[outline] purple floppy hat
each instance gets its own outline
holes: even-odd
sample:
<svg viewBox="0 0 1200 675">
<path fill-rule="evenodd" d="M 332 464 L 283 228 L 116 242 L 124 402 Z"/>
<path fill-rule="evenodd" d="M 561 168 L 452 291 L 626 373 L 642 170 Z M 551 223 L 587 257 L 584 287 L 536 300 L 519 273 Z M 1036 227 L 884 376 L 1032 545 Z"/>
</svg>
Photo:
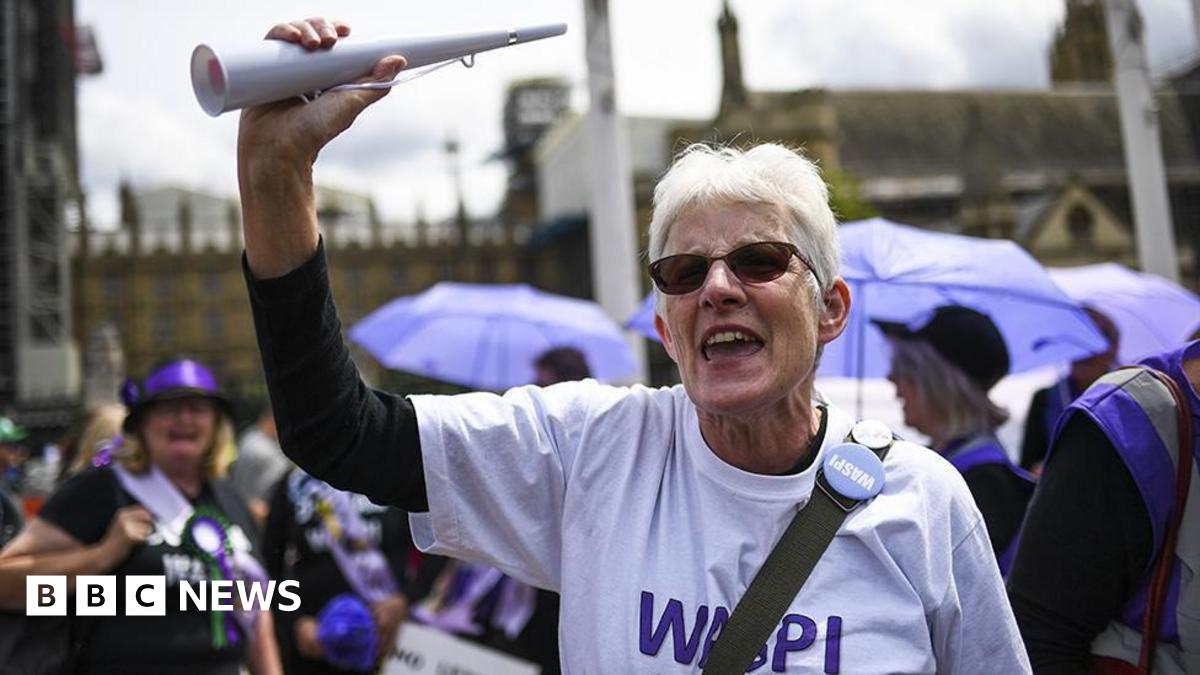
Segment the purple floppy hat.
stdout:
<svg viewBox="0 0 1200 675">
<path fill-rule="evenodd" d="M 154 368 L 140 384 L 131 379 L 125 381 L 120 390 L 121 401 L 130 409 L 121 427 L 127 434 L 133 431 L 149 404 L 157 401 L 199 396 L 212 400 L 225 415 L 232 419 L 232 406 L 229 400 L 218 390 L 215 377 L 211 370 L 197 361 L 185 358 L 167 362 Z"/>
</svg>

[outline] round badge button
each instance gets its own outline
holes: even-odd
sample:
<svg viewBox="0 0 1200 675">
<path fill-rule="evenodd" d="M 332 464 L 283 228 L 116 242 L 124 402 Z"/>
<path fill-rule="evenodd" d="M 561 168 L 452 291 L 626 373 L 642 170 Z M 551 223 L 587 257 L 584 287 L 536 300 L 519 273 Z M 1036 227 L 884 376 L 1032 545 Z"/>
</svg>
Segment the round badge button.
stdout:
<svg viewBox="0 0 1200 675">
<path fill-rule="evenodd" d="M 876 420 L 863 420 L 856 423 L 853 427 L 850 434 L 852 440 L 874 450 L 879 450 L 886 447 L 892 442 L 893 438 L 891 431 L 886 424 Z"/>
<path fill-rule="evenodd" d="M 822 466 L 825 477 L 830 487 L 840 495 L 849 499 L 861 501 L 875 496 L 882 490 L 884 483 L 884 470 L 883 463 L 873 451 L 858 443 L 843 443 L 830 448 L 825 453 Z"/>
</svg>

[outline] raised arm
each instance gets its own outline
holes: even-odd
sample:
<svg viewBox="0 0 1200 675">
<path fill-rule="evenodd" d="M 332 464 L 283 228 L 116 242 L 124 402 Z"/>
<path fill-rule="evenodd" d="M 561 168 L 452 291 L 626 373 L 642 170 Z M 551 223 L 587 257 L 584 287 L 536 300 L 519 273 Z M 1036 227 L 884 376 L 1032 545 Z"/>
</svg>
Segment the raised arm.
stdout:
<svg viewBox="0 0 1200 675">
<path fill-rule="evenodd" d="M 309 103 L 292 100 L 245 109 L 239 128 L 238 167 L 246 246 L 245 269 L 259 346 L 282 449 L 299 467 L 335 486 L 413 511 L 428 510 L 414 408 L 406 399 L 372 390 L 364 385 L 343 340 L 319 237 L 312 178 L 313 164 L 321 148 L 351 125 L 359 113 L 386 93 L 378 90 L 350 90 L 326 94 Z M 312 19 L 273 27 L 266 37 L 297 42 L 310 49 L 327 48 L 350 31 L 340 22 Z M 389 80 L 404 64 L 402 57 L 388 57 L 378 62 L 368 79 Z"/>
<path fill-rule="evenodd" d="M 342 91 L 324 95 L 309 103 L 295 99 L 244 109 L 241 116 L 238 140 L 238 172 L 247 261 L 251 273 L 258 279 L 279 277 L 296 268 L 312 257 L 317 248 L 318 230 L 312 175 L 313 166 L 320 149 L 348 128 L 365 108 L 386 95 L 388 89 Z M 274 26 L 265 37 L 298 43 L 311 50 L 328 49 L 340 38 L 350 34 L 349 25 L 336 21 L 314 18 Z M 390 81 L 405 64 L 403 57 L 391 56 L 380 60 L 366 80 Z"/>
</svg>

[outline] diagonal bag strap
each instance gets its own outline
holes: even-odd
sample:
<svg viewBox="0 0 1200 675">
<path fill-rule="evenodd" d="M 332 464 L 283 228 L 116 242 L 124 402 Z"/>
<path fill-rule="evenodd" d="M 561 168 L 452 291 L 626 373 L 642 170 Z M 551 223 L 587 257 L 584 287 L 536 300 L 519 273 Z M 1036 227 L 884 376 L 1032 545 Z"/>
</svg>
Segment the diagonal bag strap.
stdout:
<svg viewBox="0 0 1200 675">
<path fill-rule="evenodd" d="M 1193 440 L 1192 420 L 1186 399 L 1178 384 L 1168 375 L 1152 368 L 1144 368 L 1169 390 L 1174 402 L 1177 425 L 1177 445 L 1176 490 L 1173 510 L 1150 584 L 1142 631 L 1142 642 L 1139 661 L 1139 672 L 1148 673 L 1152 672 L 1156 645 L 1159 635 L 1174 559 L 1174 553 L 1190 485 L 1194 452 L 1191 447 Z"/>
<path fill-rule="evenodd" d="M 711 675 L 731 675 L 745 673 L 799 592 L 848 515 L 861 502 L 843 497 L 832 490 L 821 468 L 816 479 L 816 486 L 808 503 L 799 510 L 761 567 L 720 632 L 702 672 Z M 886 447 L 874 450 L 882 462 L 891 446 L 890 442 Z"/>
</svg>

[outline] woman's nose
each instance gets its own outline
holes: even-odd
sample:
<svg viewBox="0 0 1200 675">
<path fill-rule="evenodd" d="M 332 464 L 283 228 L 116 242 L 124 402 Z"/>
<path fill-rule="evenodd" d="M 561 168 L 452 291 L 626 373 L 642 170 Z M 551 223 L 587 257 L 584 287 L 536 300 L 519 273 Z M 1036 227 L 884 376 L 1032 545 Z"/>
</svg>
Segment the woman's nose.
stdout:
<svg viewBox="0 0 1200 675">
<path fill-rule="evenodd" d="M 715 306 L 736 305 L 745 302 L 745 292 L 741 282 L 724 260 L 713 261 L 709 269 L 701 289 L 702 299 L 705 303 Z"/>
</svg>

